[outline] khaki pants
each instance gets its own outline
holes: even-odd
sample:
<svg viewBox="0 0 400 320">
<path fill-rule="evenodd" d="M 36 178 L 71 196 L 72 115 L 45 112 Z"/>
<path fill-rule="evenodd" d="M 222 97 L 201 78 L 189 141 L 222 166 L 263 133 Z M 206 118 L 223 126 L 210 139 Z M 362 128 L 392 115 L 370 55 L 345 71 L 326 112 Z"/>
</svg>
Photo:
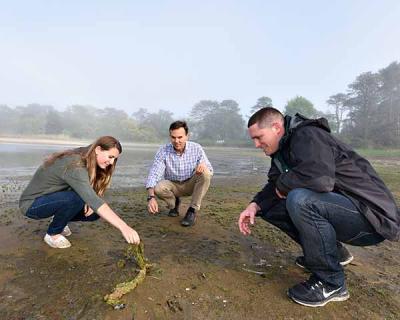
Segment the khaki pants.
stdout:
<svg viewBox="0 0 400 320">
<path fill-rule="evenodd" d="M 202 200 L 207 191 L 209 187 L 212 175 L 207 169 L 203 174 L 199 175 L 194 174 L 191 178 L 185 181 L 181 182 L 172 181 L 166 180 L 162 180 L 156 185 L 154 190 L 157 197 L 163 200 L 167 203 L 168 209 L 173 209 L 175 206 L 175 200 L 177 197 L 188 196 L 192 196 L 190 206 L 194 208 L 196 211 L 200 210 Z"/>
</svg>

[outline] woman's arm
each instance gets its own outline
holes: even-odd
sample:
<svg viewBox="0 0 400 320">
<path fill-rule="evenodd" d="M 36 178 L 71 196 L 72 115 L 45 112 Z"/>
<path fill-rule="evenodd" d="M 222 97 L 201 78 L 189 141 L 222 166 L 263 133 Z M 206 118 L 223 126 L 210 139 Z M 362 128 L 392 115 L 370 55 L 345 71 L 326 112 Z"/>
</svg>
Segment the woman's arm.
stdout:
<svg viewBox="0 0 400 320">
<path fill-rule="evenodd" d="M 108 204 L 105 203 L 99 207 L 97 211 L 98 214 L 104 219 L 108 222 L 115 227 L 120 230 L 127 242 L 137 244 L 141 241 L 140 240 L 138 233 L 124 222 L 108 205 Z"/>
</svg>

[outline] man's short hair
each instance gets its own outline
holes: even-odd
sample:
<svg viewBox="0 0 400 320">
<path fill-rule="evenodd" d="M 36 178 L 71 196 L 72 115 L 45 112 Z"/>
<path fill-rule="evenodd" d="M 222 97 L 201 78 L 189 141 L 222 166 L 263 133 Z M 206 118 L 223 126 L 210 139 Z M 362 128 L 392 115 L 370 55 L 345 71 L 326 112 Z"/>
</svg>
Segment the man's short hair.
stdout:
<svg viewBox="0 0 400 320">
<path fill-rule="evenodd" d="M 187 135 L 189 130 L 186 122 L 184 121 L 178 121 L 180 120 L 176 121 L 172 123 L 171 124 L 169 128 L 169 131 L 175 130 L 180 128 L 184 128 L 186 135 Z"/>
<path fill-rule="evenodd" d="M 271 127 L 274 121 L 278 120 L 283 122 L 283 114 L 278 110 L 272 107 L 266 107 L 262 108 L 256 112 L 249 118 L 247 127 L 249 128 L 251 126 L 258 123 L 258 127 L 262 128 Z"/>
</svg>

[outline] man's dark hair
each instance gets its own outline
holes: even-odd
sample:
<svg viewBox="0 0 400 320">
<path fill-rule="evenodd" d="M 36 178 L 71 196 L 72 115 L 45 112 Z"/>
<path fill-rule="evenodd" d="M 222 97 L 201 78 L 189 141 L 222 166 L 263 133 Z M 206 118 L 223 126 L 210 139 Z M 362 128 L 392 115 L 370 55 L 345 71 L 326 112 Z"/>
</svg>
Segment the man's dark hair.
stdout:
<svg viewBox="0 0 400 320">
<path fill-rule="evenodd" d="M 283 114 L 278 110 L 272 107 L 265 107 L 263 108 L 262 108 L 256 112 L 249 118 L 247 127 L 249 128 L 251 126 L 257 123 L 260 128 L 270 127 L 273 123 L 274 121 L 278 120 L 283 122 Z"/>
<path fill-rule="evenodd" d="M 187 135 L 189 130 L 188 129 L 187 123 L 184 121 L 178 121 L 180 120 L 176 121 L 172 123 L 171 124 L 169 128 L 169 131 L 175 130 L 180 128 L 184 128 L 186 135 Z"/>
</svg>

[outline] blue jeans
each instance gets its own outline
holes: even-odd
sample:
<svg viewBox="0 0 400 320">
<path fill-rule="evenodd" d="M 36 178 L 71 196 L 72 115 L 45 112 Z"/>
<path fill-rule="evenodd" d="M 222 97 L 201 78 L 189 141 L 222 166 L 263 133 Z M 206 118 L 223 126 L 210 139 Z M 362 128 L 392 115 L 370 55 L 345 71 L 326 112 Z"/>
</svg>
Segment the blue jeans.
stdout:
<svg viewBox="0 0 400 320">
<path fill-rule="evenodd" d="M 307 189 L 299 188 L 291 190 L 286 199 L 281 201 L 269 210 L 260 214 L 262 218 L 281 229 L 302 246 L 307 268 L 318 278 L 324 282 L 336 287 L 344 284 L 345 278 L 343 270 L 337 258 L 337 241 L 357 246 L 363 246 L 374 245 L 384 240 L 349 199 L 341 194 L 331 192 L 327 193 L 318 193 Z"/>
<path fill-rule="evenodd" d="M 53 216 L 53 219 L 48 228 L 47 234 L 52 235 L 60 234 L 66 225 L 71 221 L 94 221 L 100 218 L 96 213 L 94 213 L 87 217 L 84 214 L 84 202 L 76 192 L 72 191 L 61 191 L 42 196 L 36 199 L 26 213 L 26 216 L 33 219 L 43 219 Z"/>
</svg>

